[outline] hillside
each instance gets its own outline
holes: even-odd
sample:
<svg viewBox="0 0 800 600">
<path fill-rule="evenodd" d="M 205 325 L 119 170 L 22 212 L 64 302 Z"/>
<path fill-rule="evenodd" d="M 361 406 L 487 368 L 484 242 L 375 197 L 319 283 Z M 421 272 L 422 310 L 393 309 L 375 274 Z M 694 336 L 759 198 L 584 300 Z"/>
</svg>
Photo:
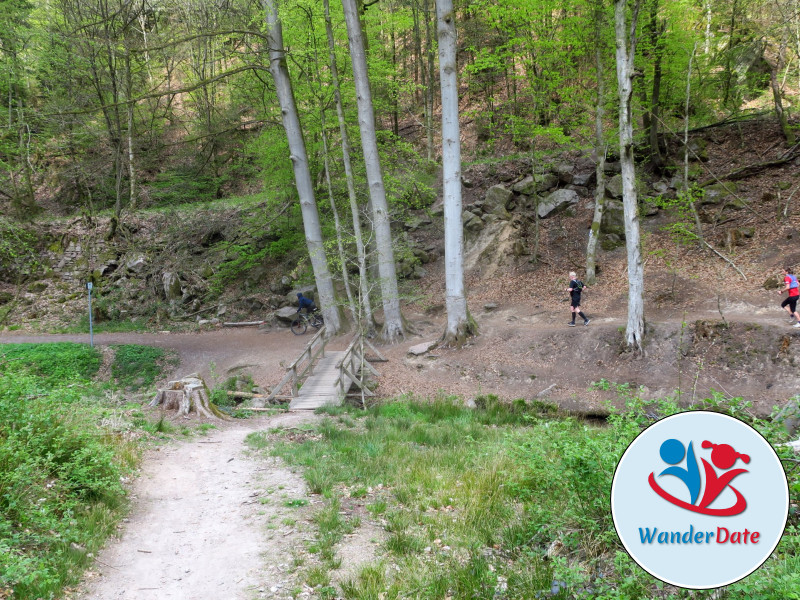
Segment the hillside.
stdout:
<svg viewBox="0 0 800 600">
<path fill-rule="evenodd" d="M 604 224 L 598 283 L 584 293 L 584 309 L 593 321 L 589 328 L 568 329 L 567 271 L 581 272 L 593 209 L 593 165 L 589 157 L 570 151 L 535 163 L 519 158 L 474 164 L 464 170 L 466 255 L 469 308 L 479 324 L 480 336 L 461 350 L 441 349 L 421 357 L 406 357 L 407 348 L 422 341 L 436 340 L 443 330 L 444 306 L 442 223 L 439 201 L 426 208 L 397 213 L 395 223 L 405 313 L 414 330 L 404 344 L 386 350 L 393 359 L 382 373 L 380 395 L 448 393 L 470 398 L 491 392 L 505 399 L 539 397 L 582 412 L 603 412 L 602 401 L 616 396 L 615 391 L 586 390 L 591 383 L 603 380 L 644 387 L 644 395 L 665 395 L 680 388 L 685 402 L 710 395 L 712 390 L 753 400 L 762 414 L 796 394 L 798 332 L 789 327 L 777 293 L 779 267 L 800 264 L 800 204 L 798 158 L 733 182 L 707 186 L 698 201 L 706 239 L 724 258 L 676 236 L 674 224 L 686 221 L 686 212 L 669 204 L 678 182 L 641 173 L 648 336 L 644 358 L 620 351 L 626 315 L 627 287 L 624 246 L 614 222 Z M 207 331 L 222 321 L 266 320 L 266 330 L 226 334 L 232 337 L 286 331 L 274 312 L 293 301 L 295 289 L 310 289 L 291 253 L 280 263 L 264 255 L 252 264 L 240 264 L 233 249 L 251 245 L 256 248 L 285 240 L 287 232 L 276 225 L 283 215 L 265 214 L 264 200 L 256 198 L 195 209 L 140 213 L 126 222 L 126 234 L 107 240 L 109 219 L 54 220 L 27 228 L 39 240 L 41 275 L 19 287 L 3 283 L 6 334 L 87 331 L 85 280 L 94 280 L 94 313 L 97 330 L 136 330 Z M 739 167 L 776 160 L 787 153 L 771 120 L 754 120 L 695 132 L 692 143 L 699 153 L 691 168 L 697 180 L 723 175 Z M 539 254 L 534 261 L 535 205 L 524 186 L 532 169 L 546 173 L 544 186 L 573 191 L 577 200 L 560 212 L 539 220 Z M 279 366 L 261 360 L 253 376 L 267 386 Z M 234 365 L 235 343 L 204 360 Z M 183 369 L 205 370 L 208 364 L 184 364 Z M 615 162 L 609 162 L 608 177 L 614 176 Z M 607 196 L 614 197 L 613 178 Z"/>
</svg>

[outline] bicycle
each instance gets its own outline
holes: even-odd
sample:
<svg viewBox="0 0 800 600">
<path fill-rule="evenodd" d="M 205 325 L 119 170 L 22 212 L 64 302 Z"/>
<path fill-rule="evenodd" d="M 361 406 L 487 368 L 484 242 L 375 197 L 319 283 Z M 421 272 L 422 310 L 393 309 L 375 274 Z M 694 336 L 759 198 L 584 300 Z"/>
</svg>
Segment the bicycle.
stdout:
<svg viewBox="0 0 800 600">
<path fill-rule="evenodd" d="M 304 313 L 300 313 L 296 319 L 291 324 L 290 328 L 293 334 L 298 335 L 302 335 L 306 333 L 309 325 L 318 330 L 324 325 L 324 321 L 322 315 L 316 312 L 310 314 Z"/>
</svg>

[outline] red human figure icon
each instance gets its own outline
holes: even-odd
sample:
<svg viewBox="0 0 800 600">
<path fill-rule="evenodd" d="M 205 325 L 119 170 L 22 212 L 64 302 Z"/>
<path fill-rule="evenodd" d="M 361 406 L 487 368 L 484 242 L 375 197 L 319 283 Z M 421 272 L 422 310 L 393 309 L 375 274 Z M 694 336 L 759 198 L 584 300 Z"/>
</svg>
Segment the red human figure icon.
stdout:
<svg viewBox="0 0 800 600">
<path fill-rule="evenodd" d="M 703 508 L 709 506 L 730 483 L 737 476 L 748 471 L 744 469 L 733 469 L 718 476 L 715 470 L 705 459 L 701 459 L 704 467 L 706 484 L 704 494 L 699 506 Z M 736 452 L 734 448 L 727 444 L 714 444 L 707 440 L 702 442 L 701 447 L 705 449 L 712 448 L 711 458 L 713 465 L 720 469 L 730 469 L 739 458 L 747 465 L 750 461 L 749 455 Z M 727 514 L 738 514 L 746 508 L 746 501 L 739 491 L 730 486 L 737 498 L 737 503 L 729 510 L 734 511 Z"/>
</svg>

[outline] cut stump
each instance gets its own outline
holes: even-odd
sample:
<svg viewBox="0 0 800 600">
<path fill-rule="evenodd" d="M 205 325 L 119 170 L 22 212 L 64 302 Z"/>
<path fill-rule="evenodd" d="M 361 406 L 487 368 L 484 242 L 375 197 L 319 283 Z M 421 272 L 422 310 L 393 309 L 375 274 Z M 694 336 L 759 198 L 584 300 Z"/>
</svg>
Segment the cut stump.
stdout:
<svg viewBox="0 0 800 600">
<path fill-rule="evenodd" d="M 196 373 L 176 381 L 170 381 L 166 388 L 159 389 L 150 406 L 155 407 L 160 406 L 167 410 L 176 410 L 178 416 L 187 416 L 193 411 L 207 418 L 229 420 L 228 416 L 221 412 L 215 405 L 210 402 L 208 390 L 203 380 Z"/>
</svg>

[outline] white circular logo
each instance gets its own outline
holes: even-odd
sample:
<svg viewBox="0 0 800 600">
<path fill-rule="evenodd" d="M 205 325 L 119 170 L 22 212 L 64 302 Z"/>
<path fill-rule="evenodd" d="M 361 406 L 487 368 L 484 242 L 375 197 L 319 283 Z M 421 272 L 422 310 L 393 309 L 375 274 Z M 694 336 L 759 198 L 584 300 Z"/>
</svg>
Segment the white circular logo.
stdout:
<svg viewBox="0 0 800 600">
<path fill-rule="evenodd" d="M 752 573 L 770 556 L 781 538 L 788 517 L 789 498 L 787 480 L 779 459 L 770 444 L 755 430 L 733 417 L 706 411 L 692 411 L 671 416 L 655 423 L 637 436 L 624 453 L 615 472 L 611 493 L 612 515 L 617 532 L 627 552 L 643 569 L 662 581 L 682 588 L 707 589 L 728 585 Z"/>
</svg>

